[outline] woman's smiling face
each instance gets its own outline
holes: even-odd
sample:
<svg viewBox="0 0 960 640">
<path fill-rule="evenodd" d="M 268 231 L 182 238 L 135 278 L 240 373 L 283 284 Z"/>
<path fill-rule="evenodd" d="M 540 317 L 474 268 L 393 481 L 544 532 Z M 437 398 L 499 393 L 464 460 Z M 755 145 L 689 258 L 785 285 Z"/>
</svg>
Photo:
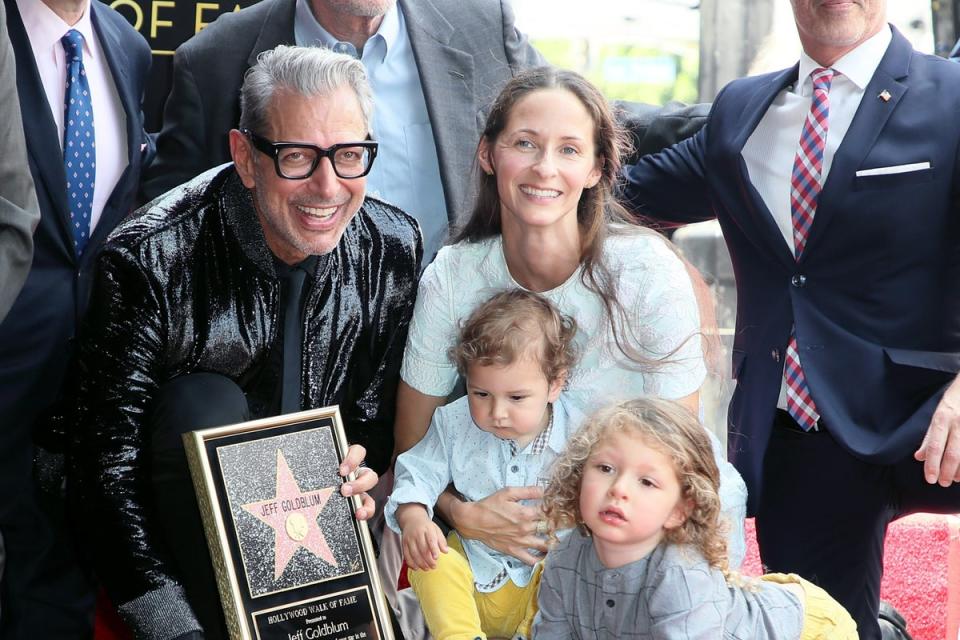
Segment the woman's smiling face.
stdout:
<svg viewBox="0 0 960 640">
<path fill-rule="evenodd" d="M 549 227 L 553 225 L 577 226 L 577 210 L 583 189 L 594 187 L 602 176 L 596 156 L 595 125 L 588 111 L 575 95 L 565 89 L 540 89 L 527 94 L 513 106 L 505 128 L 495 141 L 481 140 L 479 158 L 482 170 L 495 175 L 501 207 L 501 222 L 505 234 L 511 228 Z"/>
</svg>

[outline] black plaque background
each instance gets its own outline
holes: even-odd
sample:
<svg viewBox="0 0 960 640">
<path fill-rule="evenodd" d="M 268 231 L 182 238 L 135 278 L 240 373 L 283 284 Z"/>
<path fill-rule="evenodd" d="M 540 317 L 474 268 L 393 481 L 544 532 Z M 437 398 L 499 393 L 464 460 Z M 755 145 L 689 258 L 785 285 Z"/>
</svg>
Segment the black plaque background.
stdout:
<svg viewBox="0 0 960 640">
<path fill-rule="evenodd" d="M 206 438 L 203 443 L 216 495 L 215 505 L 225 526 L 225 533 L 237 581 L 235 596 L 240 602 L 239 618 L 245 619 L 259 640 L 291 640 L 291 632 L 283 625 L 267 625 L 270 629 L 269 636 L 258 633 L 255 617 L 259 612 L 276 609 L 281 610 L 308 606 L 310 602 L 323 600 L 327 594 L 362 588 L 369 589 L 370 598 L 380 597 L 376 586 L 371 580 L 369 572 L 374 559 L 366 553 L 361 553 L 362 573 L 331 579 L 324 582 L 291 589 L 278 593 L 252 598 L 243 567 L 238 540 L 233 525 L 233 520 L 216 450 L 220 447 L 327 426 L 336 433 L 333 417 L 321 417 L 257 430 Z M 379 640 L 386 637 L 383 630 L 385 625 L 389 628 L 389 620 L 380 620 L 376 608 L 371 601 L 366 620 L 360 620 L 359 607 L 352 608 L 347 612 L 351 623 L 350 629 L 330 635 L 316 635 L 317 640 L 348 640 L 352 634 L 355 640 Z M 339 462 L 346 452 L 341 449 L 339 438 L 333 437 Z M 354 533 L 362 540 L 360 525 L 351 517 Z M 301 638 L 294 636 L 293 640 L 308 640 L 305 632 Z M 335 620 L 334 615 L 326 615 L 331 620 Z M 362 630 L 366 635 L 358 635 Z"/>
</svg>

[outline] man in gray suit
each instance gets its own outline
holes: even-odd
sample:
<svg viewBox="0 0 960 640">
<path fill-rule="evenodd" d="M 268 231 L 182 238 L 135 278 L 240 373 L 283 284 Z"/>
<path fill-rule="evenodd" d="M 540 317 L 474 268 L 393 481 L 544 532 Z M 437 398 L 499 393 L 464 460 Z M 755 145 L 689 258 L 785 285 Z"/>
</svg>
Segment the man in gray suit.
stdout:
<svg viewBox="0 0 960 640">
<path fill-rule="evenodd" d="M 357 56 L 366 66 L 375 95 L 374 135 L 380 144 L 380 156 L 368 179 L 368 192 L 400 207 L 419 221 L 424 237 L 424 265 L 428 264 L 445 239 L 449 224 L 465 215 L 471 205 L 473 160 L 488 106 L 503 86 L 517 71 L 546 62 L 517 29 L 508 0 L 265 0 L 237 13 L 225 14 L 179 48 L 174 57 L 173 86 L 165 106 L 163 127 L 157 141 L 159 155 L 146 173 L 141 195 L 149 200 L 209 168 L 229 160 L 227 133 L 239 120 L 239 90 L 244 72 L 253 65 L 258 54 L 279 44 L 322 45 Z M 697 131 L 707 112 L 701 107 L 660 110 L 644 105 L 628 105 L 633 117 L 625 119 L 639 151 L 655 151 Z"/>
<path fill-rule="evenodd" d="M 0 323 L 6 315 L 26 279 L 30 267 L 33 249 L 32 235 L 40 216 L 31 174 L 27 162 L 25 143 L 16 88 L 15 61 L 8 37 L 5 8 L 0 4 L 0 113 L 7 114 L 0 122 Z M 0 534 L 0 580 L 5 566 L 5 548 Z"/>
<path fill-rule="evenodd" d="M 39 208 L 28 163 L 16 85 L 15 60 L 8 36 L 5 9 L 0 5 L 0 111 L 4 116 L 0 121 L 0 323 L 7 314 L 23 284 L 30 268 L 33 249 L 32 234 L 40 218 Z M 3 554 L 0 550 L 0 570 L 3 565 Z"/>
</svg>

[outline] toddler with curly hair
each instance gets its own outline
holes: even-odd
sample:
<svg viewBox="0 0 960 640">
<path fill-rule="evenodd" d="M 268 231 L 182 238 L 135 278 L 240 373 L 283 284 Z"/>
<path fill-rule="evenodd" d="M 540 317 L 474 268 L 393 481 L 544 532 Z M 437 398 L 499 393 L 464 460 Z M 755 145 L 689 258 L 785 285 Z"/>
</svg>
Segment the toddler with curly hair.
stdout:
<svg viewBox="0 0 960 640">
<path fill-rule="evenodd" d="M 537 640 L 651 638 L 655 640 L 733 638 L 760 640 L 852 640 L 858 638 L 855 624 L 849 614 L 822 589 L 795 575 L 769 574 L 751 581 L 728 570 L 726 540 L 720 518 L 719 474 L 708 437 L 696 417 L 675 402 L 646 398 L 616 404 L 597 413 L 572 437 L 565 453 L 556 461 L 543 503 L 551 538 L 559 529 L 576 528 L 550 551 L 544 563 L 533 635 Z"/>
</svg>

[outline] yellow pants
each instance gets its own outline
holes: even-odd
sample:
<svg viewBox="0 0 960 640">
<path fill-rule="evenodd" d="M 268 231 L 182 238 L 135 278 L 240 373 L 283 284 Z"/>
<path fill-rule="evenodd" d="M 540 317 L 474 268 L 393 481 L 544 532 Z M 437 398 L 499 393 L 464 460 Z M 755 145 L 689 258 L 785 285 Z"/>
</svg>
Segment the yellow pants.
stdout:
<svg viewBox="0 0 960 640">
<path fill-rule="evenodd" d="M 762 580 L 780 584 L 797 584 L 801 586 L 805 595 L 804 610 L 804 622 L 800 640 L 859 640 L 856 624 L 847 611 L 823 589 L 794 574 L 774 574 L 762 575 Z"/>
<path fill-rule="evenodd" d="M 537 595 L 543 563 L 538 564 L 528 585 L 521 588 L 509 580 L 494 592 L 485 593 L 475 590 L 473 575 L 461 543 L 455 532 L 451 532 L 447 539 L 449 550 L 447 554 L 440 554 L 436 568 L 430 571 L 408 570 L 408 579 L 419 599 L 426 623 L 435 640 L 472 640 L 485 639 L 489 636 L 530 638 L 530 631 L 537 608 Z"/>
</svg>

